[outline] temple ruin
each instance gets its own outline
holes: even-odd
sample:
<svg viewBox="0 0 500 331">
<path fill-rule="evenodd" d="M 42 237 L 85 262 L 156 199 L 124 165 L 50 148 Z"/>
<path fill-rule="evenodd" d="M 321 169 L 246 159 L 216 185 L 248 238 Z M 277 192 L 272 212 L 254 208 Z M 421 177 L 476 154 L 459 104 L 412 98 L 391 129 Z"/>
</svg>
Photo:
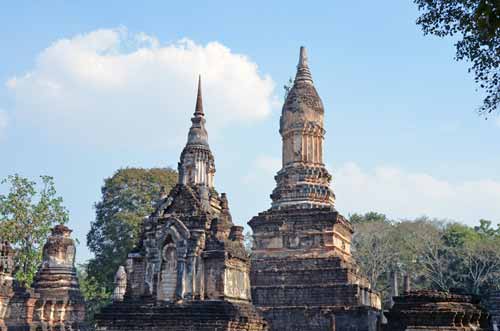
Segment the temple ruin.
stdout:
<svg viewBox="0 0 500 331">
<path fill-rule="evenodd" d="M 0 330 L 19 331 L 82 331 L 87 329 L 85 322 L 85 304 L 80 291 L 74 263 L 76 249 L 74 241 L 70 236 L 71 230 L 63 225 L 58 225 L 53 228 L 52 232 L 43 248 L 43 258 L 42 263 L 36 275 L 32 288 L 26 288 L 19 286 L 12 275 L 14 251 L 7 242 L 1 245 L 0 295 L 1 306 L 0 315 Z"/>
<path fill-rule="evenodd" d="M 9 307 L 11 299 L 14 295 L 13 286 L 14 277 L 13 279 L 14 257 L 15 251 L 8 242 L 5 241 L 0 243 L 0 331 L 7 331 L 7 326 L 4 319 L 10 315 L 6 314 L 11 312 Z"/>
<path fill-rule="evenodd" d="M 334 208 L 335 196 L 330 187 L 331 177 L 323 162 L 324 120 L 324 106 L 313 84 L 305 48 L 301 47 L 296 76 L 282 109 L 280 121 L 280 134 L 282 138 L 282 168 L 275 177 L 277 184 L 271 195 L 272 204 L 270 209 L 260 213 L 249 221 L 254 234 L 254 244 L 251 265 L 251 275 L 252 295 L 254 302 L 270 325 L 270 330 L 289 331 L 309 330 L 376 331 L 381 305 L 379 295 L 372 290 L 366 278 L 360 275 L 351 255 L 352 224 Z"/>
<path fill-rule="evenodd" d="M 385 313 L 388 321 L 387 325 L 383 325 L 383 331 L 412 331 L 416 330 L 429 331 L 482 331 L 490 330 L 488 323 L 488 313 L 479 306 L 479 298 L 475 298 L 471 296 L 434 291 L 409 291 L 400 296 L 393 297 L 394 305 L 390 311 Z"/>
<path fill-rule="evenodd" d="M 162 196 L 154 213 L 144 221 L 139 245 L 128 255 L 123 270 L 118 270 L 115 280 L 116 286 L 113 303 L 97 315 L 97 327 L 99 331 L 125 331 L 140 330 L 151 331 L 168 330 L 172 331 L 197 330 L 259 331 L 268 329 L 265 323 L 251 303 L 249 270 L 250 264 L 243 243 L 243 228 L 233 224 L 226 194 L 218 194 L 214 187 L 214 158 L 209 147 L 202 101 L 201 86 L 199 81 L 196 105 L 186 145 L 182 152 L 178 166 L 179 182 L 168 195 Z"/>
<path fill-rule="evenodd" d="M 233 224 L 226 193 L 217 193 L 214 185 L 215 161 L 208 142 L 200 79 L 198 85 L 196 104 L 187 139 L 178 164 L 179 183 L 169 192 L 162 190 L 154 212 L 143 220 L 139 241 L 115 274 L 112 302 L 96 315 L 96 331 L 367 331 L 500 331 L 500 291 L 492 292 L 488 302 L 490 313 L 484 311 L 477 297 L 425 290 L 411 291 L 409 274 L 404 275 L 402 296 L 398 294 L 398 271 L 390 272 L 391 302 L 383 324 L 380 297 L 361 273 L 351 254 L 353 227 L 335 208 L 335 195 L 331 187 L 332 178 L 323 161 L 325 109 L 314 85 L 305 48 L 301 46 L 295 79 L 283 105 L 279 131 L 282 138 L 282 167 L 275 176 L 276 186 L 271 195 L 271 207 L 255 216 L 248 222 L 254 233 L 251 259 L 244 246 L 243 227 Z M 22 287 L 13 279 L 15 250 L 8 243 L 0 241 L 0 331 L 86 331 L 85 303 L 79 287 L 75 266 L 75 243 L 67 226 L 56 225 L 43 248 L 43 259 L 31 289 Z"/>
</svg>

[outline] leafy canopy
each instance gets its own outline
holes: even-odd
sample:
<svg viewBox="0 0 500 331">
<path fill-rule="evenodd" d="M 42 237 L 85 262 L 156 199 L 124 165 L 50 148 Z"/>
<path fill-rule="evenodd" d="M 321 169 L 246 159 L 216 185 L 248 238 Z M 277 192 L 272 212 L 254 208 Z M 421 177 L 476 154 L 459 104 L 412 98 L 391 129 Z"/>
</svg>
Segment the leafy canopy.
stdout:
<svg viewBox="0 0 500 331">
<path fill-rule="evenodd" d="M 431 34 L 441 37 L 458 35 L 462 38 L 456 42 L 456 59 L 470 61 L 472 65 L 469 70 L 474 72 L 475 80 L 485 92 L 486 95 L 480 108 L 481 113 L 488 114 L 497 109 L 500 102 L 500 1 L 496 0 L 414 0 L 422 14 L 416 22 L 422 27 L 425 34 Z"/>
<path fill-rule="evenodd" d="M 114 175 L 106 179 L 101 190 L 102 194 L 101 200 L 95 204 L 96 218 L 91 225 L 91 229 L 87 235 L 87 244 L 90 250 L 94 253 L 95 257 L 88 262 L 87 271 L 88 277 L 111 293 L 113 286 L 114 275 L 119 266 L 123 264 L 128 254 L 133 248 L 137 242 L 140 232 L 141 225 L 144 218 L 151 214 L 163 187 L 167 192 L 177 183 L 177 174 L 174 170 L 167 168 L 155 168 L 151 169 L 135 168 L 126 168 L 116 171 Z"/>
<path fill-rule="evenodd" d="M 9 187 L 7 194 L 0 194 L 0 237 L 4 240 L 9 241 L 17 251 L 15 259 L 16 279 L 23 285 L 29 287 L 32 282 L 42 258 L 42 249 L 52 227 L 57 224 L 65 224 L 69 218 L 67 209 L 63 205 L 63 199 L 57 196 L 53 178 L 49 176 L 40 176 L 41 182 L 38 186 L 36 182 L 15 174 L 3 179 L 0 183 Z"/>
</svg>

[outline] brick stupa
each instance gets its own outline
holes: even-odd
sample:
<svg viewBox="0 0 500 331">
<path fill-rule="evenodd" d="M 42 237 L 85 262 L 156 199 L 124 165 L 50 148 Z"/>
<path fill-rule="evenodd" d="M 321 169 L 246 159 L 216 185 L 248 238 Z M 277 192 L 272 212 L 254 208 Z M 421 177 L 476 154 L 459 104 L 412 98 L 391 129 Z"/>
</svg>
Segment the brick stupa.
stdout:
<svg viewBox="0 0 500 331">
<path fill-rule="evenodd" d="M 178 166 L 179 182 L 168 195 L 161 197 L 155 212 L 144 221 L 140 241 L 136 249 L 129 254 L 125 269 L 118 270 L 115 280 L 117 287 L 114 294 L 115 302 L 104 309 L 97 317 L 97 330 L 102 331 L 183 331 L 187 330 L 208 331 L 260 331 L 267 330 L 266 324 L 251 303 L 249 272 L 249 258 L 243 246 L 243 228 L 233 224 L 226 195 L 217 193 L 214 187 L 214 158 L 208 144 L 208 136 L 205 127 L 205 116 L 202 105 L 201 88 L 199 84 L 196 106 L 186 145 L 182 152 Z"/>
<path fill-rule="evenodd" d="M 283 331 L 324 331 L 328 330 L 375 331 L 380 308 L 380 298 L 371 288 L 367 280 L 358 273 L 358 269 L 351 255 L 352 224 L 334 209 L 335 196 L 330 186 L 332 178 L 323 162 L 324 120 L 325 113 L 323 104 L 314 86 L 307 59 L 306 50 L 302 46 L 294 83 L 283 106 L 280 121 L 280 132 L 282 139 L 282 168 L 275 177 L 277 185 L 271 195 L 272 205 L 270 209 L 252 218 L 249 223 L 254 233 L 254 244 L 251 265 L 252 294 L 254 302 L 270 325 L 270 330 Z"/>
<path fill-rule="evenodd" d="M 17 331 L 83 331 L 88 329 L 85 320 L 85 305 L 83 297 L 80 291 L 75 265 L 75 255 L 76 249 L 74 240 L 70 236 L 72 231 L 64 225 L 55 225 L 43 248 L 43 256 L 42 263 L 37 272 L 32 288 L 21 287 L 12 277 L 13 253 L 6 242 L 2 247 L 2 266 L 0 272 L 0 277 L 2 281 L 0 285 L 1 316 L 3 320 L 0 330 Z"/>
</svg>

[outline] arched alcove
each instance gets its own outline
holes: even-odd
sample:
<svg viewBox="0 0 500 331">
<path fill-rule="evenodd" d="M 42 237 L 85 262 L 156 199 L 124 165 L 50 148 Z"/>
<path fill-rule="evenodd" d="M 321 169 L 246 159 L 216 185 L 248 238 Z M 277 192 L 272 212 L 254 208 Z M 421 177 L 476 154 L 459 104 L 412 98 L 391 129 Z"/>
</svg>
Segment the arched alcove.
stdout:
<svg viewBox="0 0 500 331">
<path fill-rule="evenodd" d="M 186 255 L 187 241 L 190 237 L 190 233 L 186 226 L 179 220 L 175 218 L 168 218 L 164 224 L 163 229 L 158 242 L 163 244 L 158 245 L 160 260 L 160 264 L 159 273 L 157 279 L 157 299 L 160 301 L 175 301 L 183 296 L 185 284 L 184 275 L 184 267 Z"/>
<path fill-rule="evenodd" d="M 173 301 L 175 297 L 177 282 L 177 250 L 176 245 L 173 240 L 171 234 L 168 234 L 165 240 L 165 242 L 161 251 L 161 266 L 158 285 L 158 299 L 161 301 Z"/>
</svg>

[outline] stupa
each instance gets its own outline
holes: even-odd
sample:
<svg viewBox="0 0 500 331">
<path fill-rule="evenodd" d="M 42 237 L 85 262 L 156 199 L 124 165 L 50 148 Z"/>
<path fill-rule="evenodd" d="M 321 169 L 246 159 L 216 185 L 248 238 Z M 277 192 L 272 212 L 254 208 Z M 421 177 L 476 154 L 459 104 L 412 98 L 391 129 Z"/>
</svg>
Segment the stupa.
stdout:
<svg viewBox="0 0 500 331">
<path fill-rule="evenodd" d="M 140 240 L 136 248 L 129 255 L 124 267 L 126 276 L 121 270 L 117 271 L 115 301 L 97 316 L 97 330 L 102 331 L 158 331 L 162 330 L 177 331 L 191 330 L 208 331 L 256 331 L 267 330 L 267 326 L 251 302 L 249 271 L 249 258 L 243 244 L 243 228 L 233 224 L 226 194 L 219 194 L 214 187 L 214 158 L 209 146 L 202 100 L 201 85 L 199 81 L 196 105 L 186 145 L 182 151 L 178 167 L 179 181 L 169 194 L 161 197 L 154 213 L 144 221 Z M 123 283 L 126 278 L 126 288 L 123 295 Z"/>
<path fill-rule="evenodd" d="M 335 195 L 330 186 L 332 177 L 323 163 L 324 122 L 325 110 L 313 82 L 305 47 L 301 47 L 296 76 L 282 109 L 279 132 L 282 138 L 282 168 L 275 177 L 277 184 L 271 195 L 272 203 L 270 209 L 260 213 L 249 221 L 254 234 L 254 244 L 251 265 L 252 296 L 255 304 L 269 323 L 272 331 L 325 330 L 376 331 L 380 308 L 380 297 L 371 288 L 367 280 L 358 273 L 358 268 L 351 255 L 351 243 L 353 228 L 349 221 L 334 208 Z"/>
</svg>

